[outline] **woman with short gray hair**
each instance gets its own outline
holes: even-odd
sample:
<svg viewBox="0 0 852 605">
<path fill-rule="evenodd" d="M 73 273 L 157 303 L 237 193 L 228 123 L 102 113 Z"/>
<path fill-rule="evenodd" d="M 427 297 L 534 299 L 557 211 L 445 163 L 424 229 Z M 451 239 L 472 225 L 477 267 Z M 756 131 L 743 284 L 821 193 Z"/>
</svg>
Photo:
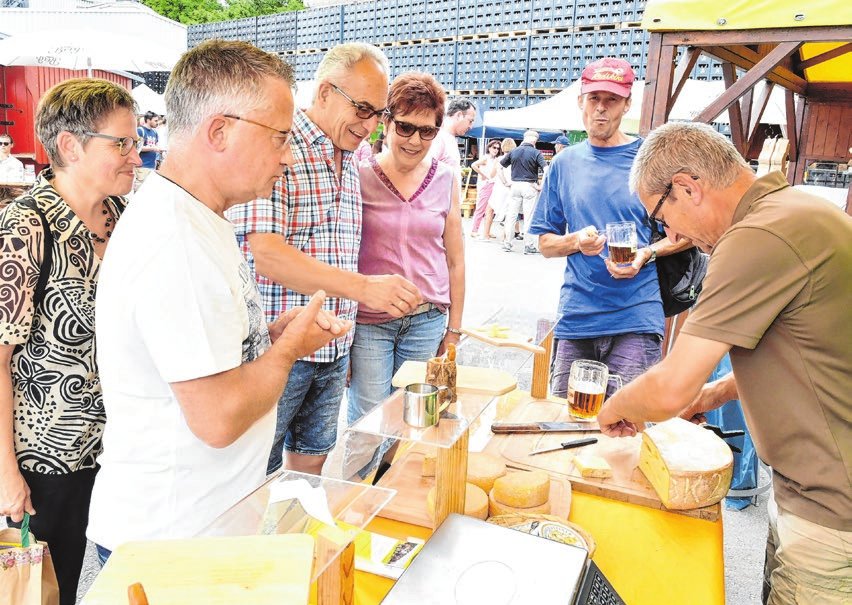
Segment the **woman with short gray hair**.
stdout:
<svg viewBox="0 0 852 605">
<path fill-rule="evenodd" d="M 32 189 L 0 212 L 0 434 L 0 513 L 18 527 L 25 514 L 32 515 L 30 527 L 39 540 L 48 541 L 59 585 L 61 605 L 74 605 L 85 551 L 89 505 L 105 419 L 94 345 L 94 303 L 100 264 L 116 222 L 127 204 L 123 197 L 133 186 L 134 167 L 142 164 L 137 151 L 135 103 L 128 90 L 107 80 L 69 79 L 49 89 L 39 104 L 35 128 L 52 164 L 40 173 Z"/>
</svg>

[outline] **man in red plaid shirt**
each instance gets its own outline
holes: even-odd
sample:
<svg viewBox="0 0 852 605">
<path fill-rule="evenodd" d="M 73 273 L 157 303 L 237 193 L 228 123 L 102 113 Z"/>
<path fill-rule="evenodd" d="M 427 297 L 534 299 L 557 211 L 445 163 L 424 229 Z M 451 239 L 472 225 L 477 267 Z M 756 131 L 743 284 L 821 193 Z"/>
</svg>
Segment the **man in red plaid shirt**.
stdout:
<svg viewBox="0 0 852 605">
<path fill-rule="evenodd" d="M 415 285 L 398 275 L 368 276 L 357 273 L 361 231 L 361 200 L 357 167 L 352 154 L 375 129 L 386 109 L 389 63 L 380 49 L 360 42 L 333 47 L 320 64 L 315 77 L 316 87 L 310 109 L 295 111 L 291 147 L 293 161 L 275 187 L 270 199 L 260 199 L 230 209 L 228 216 L 235 225 L 239 243 L 257 277 L 268 318 L 274 318 L 289 308 L 305 305 L 314 292 L 323 288 L 328 296 L 323 307 L 354 323 L 358 302 L 401 318 L 423 302 Z M 285 391 L 279 401 L 276 434 L 267 470 L 269 474 L 281 468 L 286 449 L 286 469 L 318 474 L 336 442 L 338 412 L 345 387 L 352 331 L 293 365 Z"/>
</svg>

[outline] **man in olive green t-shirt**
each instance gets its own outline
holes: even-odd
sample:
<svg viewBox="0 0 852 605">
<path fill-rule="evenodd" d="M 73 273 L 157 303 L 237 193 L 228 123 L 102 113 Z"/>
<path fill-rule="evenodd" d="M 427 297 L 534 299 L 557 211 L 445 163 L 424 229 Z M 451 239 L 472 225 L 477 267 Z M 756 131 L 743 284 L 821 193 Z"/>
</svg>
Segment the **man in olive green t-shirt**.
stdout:
<svg viewBox="0 0 852 605">
<path fill-rule="evenodd" d="M 711 255 L 703 292 L 666 359 L 606 401 L 598 417 L 603 433 L 613 436 L 634 435 L 644 421 L 659 422 L 675 416 L 693 417 L 739 396 L 758 455 L 773 467 L 774 500 L 770 502 L 770 534 L 767 546 L 768 603 L 852 603 L 852 425 L 852 218 L 824 200 L 792 189 L 779 171 L 757 179 L 732 144 L 707 125 L 672 122 L 653 131 L 639 151 L 631 172 L 631 188 L 637 192 L 650 217 L 664 227 L 673 242 L 685 236 Z M 698 394 L 721 358 L 729 351 L 735 377 Z"/>
</svg>

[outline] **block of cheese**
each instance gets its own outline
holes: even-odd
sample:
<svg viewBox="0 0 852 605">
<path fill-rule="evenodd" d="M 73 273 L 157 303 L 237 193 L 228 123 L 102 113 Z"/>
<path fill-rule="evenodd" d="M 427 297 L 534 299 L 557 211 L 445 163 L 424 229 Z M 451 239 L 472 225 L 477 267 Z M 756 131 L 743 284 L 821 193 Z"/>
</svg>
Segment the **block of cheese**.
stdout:
<svg viewBox="0 0 852 605">
<path fill-rule="evenodd" d="M 500 503 L 496 500 L 495 495 L 496 485 L 489 494 L 488 499 L 489 500 L 488 513 L 489 517 L 504 515 L 524 513 L 525 514 L 550 514 L 551 510 L 551 505 L 549 499 L 541 504 L 529 507 L 516 507 Z"/>
<path fill-rule="evenodd" d="M 489 499 L 487 494 L 480 488 L 470 483 L 466 483 L 464 515 L 484 520 L 487 519 L 489 511 Z M 434 519 L 435 502 L 437 491 L 437 486 L 433 486 L 427 494 L 427 507 L 430 518 Z"/>
<path fill-rule="evenodd" d="M 471 452 L 468 456 L 467 482 L 476 485 L 482 489 L 486 494 L 490 492 L 496 479 L 505 475 L 507 471 L 505 465 L 501 459 L 496 456 L 490 454 L 478 452 Z"/>
<path fill-rule="evenodd" d="M 675 418 L 649 428 L 643 433 L 639 461 L 639 468 L 649 480 L 666 508 L 681 510 L 698 508 L 714 504 L 723 498 L 730 488 L 733 465 L 733 457 L 730 447 L 720 438 L 709 431 L 682 419 Z"/>
<path fill-rule="evenodd" d="M 494 498 L 499 504 L 522 509 L 543 505 L 549 499 L 550 489 L 550 478 L 548 474 L 542 471 L 521 471 L 509 473 L 495 480 L 492 491 Z"/>
<path fill-rule="evenodd" d="M 589 453 L 582 453 L 574 456 L 573 461 L 574 465 L 584 478 L 608 478 L 612 477 L 612 470 L 610 465 L 603 457 Z"/>
</svg>

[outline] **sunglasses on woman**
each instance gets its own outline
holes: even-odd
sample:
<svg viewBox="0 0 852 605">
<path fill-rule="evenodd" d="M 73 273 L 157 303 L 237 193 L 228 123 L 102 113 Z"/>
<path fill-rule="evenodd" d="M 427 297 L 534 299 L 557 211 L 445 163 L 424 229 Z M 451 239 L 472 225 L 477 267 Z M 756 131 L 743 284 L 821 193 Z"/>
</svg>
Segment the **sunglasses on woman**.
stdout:
<svg viewBox="0 0 852 605">
<path fill-rule="evenodd" d="M 419 132 L 421 140 L 431 140 L 435 138 L 440 130 L 438 127 L 422 126 L 418 126 L 406 122 L 402 122 L 391 116 L 391 120 L 394 121 L 396 133 L 405 138 L 409 138 L 415 134 L 415 132 Z"/>
</svg>

